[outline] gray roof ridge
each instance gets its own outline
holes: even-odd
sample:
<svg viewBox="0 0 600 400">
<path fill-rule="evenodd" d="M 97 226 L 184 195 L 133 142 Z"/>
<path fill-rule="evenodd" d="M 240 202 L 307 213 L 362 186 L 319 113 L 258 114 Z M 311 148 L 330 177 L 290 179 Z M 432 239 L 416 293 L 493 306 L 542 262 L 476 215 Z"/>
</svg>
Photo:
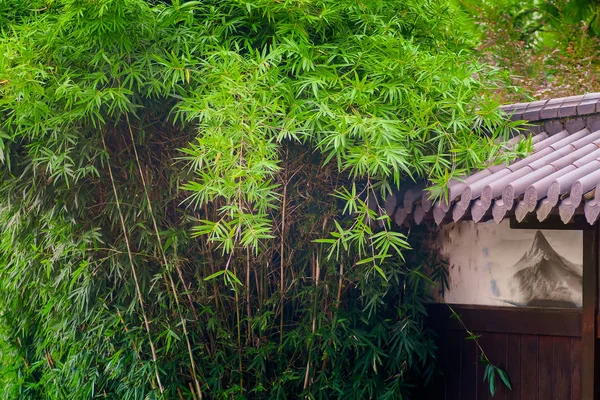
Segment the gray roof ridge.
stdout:
<svg viewBox="0 0 600 400">
<path fill-rule="evenodd" d="M 509 104 L 500 106 L 501 110 L 510 115 L 511 120 L 526 120 L 530 122 L 564 118 L 570 118 L 580 116 L 600 113 L 600 92 L 594 92 L 581 95 L 547 99 L 529 102 Z"/>
</svg>

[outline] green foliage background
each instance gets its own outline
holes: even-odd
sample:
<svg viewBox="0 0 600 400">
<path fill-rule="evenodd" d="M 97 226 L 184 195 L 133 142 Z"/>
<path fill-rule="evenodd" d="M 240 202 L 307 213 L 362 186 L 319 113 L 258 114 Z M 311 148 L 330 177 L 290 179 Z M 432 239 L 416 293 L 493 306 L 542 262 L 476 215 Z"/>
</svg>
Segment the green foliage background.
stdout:
<svg viewBox="0 0 600 400">
<path fill-rule="evenodd" d="M 495 72 L 477 63 L 459 11 L 446 0 L 216 0 L 173 2 L 133 0 L 1 0 L 0 15 L 0 397 L 8 399 L 300 398 L 411 398 L 412 389 L 434 373 L 435 346 L 423 320 L 431 280 L 428 273 L 443 280 L 443 271 L 433 269 L 423 252 L 403 252 L 409 246 L 406 235 L 393 231 L 379 200 L 412 178 L 427 177 L 436 183 L 431 195 L 443 196 L 443 186 L 452 176 L 516 154 L 508 151 L 499 156 L 502 140 L 513 127 L 502 119 L 488 93 L 496 87 Z"/>
<path fill-rule="evenodd" d="M 521 102 L 527 99 L 536 99 L 568 96 L 597 91 L 600 84 L 600 3 L 594 0 L 455 0 L 456 4 L 472 18 L 467 19 L 473 37 L 479 38 L 478 53 L 480 60 L 497 67 L 504 72 L 517 90 L 506 90 L 502 88 L 497 92 L 504 102 Z"/>
</svg>

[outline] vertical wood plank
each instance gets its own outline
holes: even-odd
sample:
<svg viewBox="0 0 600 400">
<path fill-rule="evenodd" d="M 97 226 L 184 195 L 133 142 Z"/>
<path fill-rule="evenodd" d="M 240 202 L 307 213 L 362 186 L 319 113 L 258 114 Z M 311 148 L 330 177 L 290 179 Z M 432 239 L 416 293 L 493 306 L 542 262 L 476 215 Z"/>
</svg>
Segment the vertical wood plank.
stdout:
<svg viewBox="0 0 600 400">
<path fill-rule="evenodd" d="M 477 366 L 478 362 L 477 353 L 477 344 L 472 340 L 467 340 L 463 339 L 461 365 L 461 396 L 462 400 L 476 400 L 477 386 Z"/>
<path fill-rule="evenodd" d="M 485 365 L 481 361 L 481 352 L 478 348 L 477 357 L 477 374 L 476 378 L 477 380 L 477 393 L 476 400 L 490 400 L 489 382 L 484 380 Z M 477 333 L 481 336 L 478 339 L 479 344 L 485 353 L 489 356 L 491 345 L 491 333 Z"/>
<path fill-rule="evenodd" d="M 451 369 L 450 360 L 450 349 L 451 343 L 448 335 L 448 331 L 440 331 L 439 334 L 438 344 L 439 348 L 438 354 L 439 356 L 439 367 L 441 371 L 441 376 L 438 377 L 437 382 L 438 382 L 436 391 L 442 395 L 438 398 L 445 400 L 449 399 L 448 394 L 448 380 L 447 371 Z"/>
<path fill-rule="evenodd" d="M 448 362 L 449 368 L 445 373 L 447 378 L 447 394 L 446 399 L 451 400 L 461 400 L 461 360 L 462 352 L 463 332 L 459 331 L 450 331 L 446 333 L 449 340 L 448 347 L 448 353 L 449 358 Z"/>
<path fill-rule="evenodd" d="M 553 380 L 554 362 L 554 348 L 553 337 L 549 336 L 539 336 L 538 365 L 538 399 L 549 400 L 553 398 L 553 388 L 554 384 Z"/>
<path fill-rule="evenodd" d="M 596 335 L 596 319 L 598 296 L 598 250 L 599 242 L 598 227 L 596 224 L 593 229 L 583 230 L 583 311 L 582 334 L 582 365 L 581 369 L 582 391 L 582 395 L 584 399 L 598 399 L 598 387 L 597 376 L 598 378 Z"/>
<path fill-rule="evenodd" d="M 509 335 L 502 333 L 493 333 L 491 336 L 491 340 L 490 347 L 488 351 L 488 356 L 493 364 L 506 371 L 506 361 L 507 339 Z M 495 376 L 496 391 L 493 400 L 507 400 L 511 398 L 510 395 L 509 390 L 504 384 L 499 376 Z"/>
<path fill-rule="evenodd" d="M 521 336 L 513 334 L 507 337 L 506 354 L 506 368 L 505 370 L 510 381 L 512 389 L 508 398 L 512 400 L 521 400 L 520 391 L 520 384 L 521 378 L 520 374 L 521 368 Z M 527 398 L 522 400 L 528 400 Z"/>
<path fill-rule="evenodd" d="M 431 378 L 431 380 L 427 383 L 420 379 L 418 388 L 413 392 L 413 396 L 416 398 L 439 399 L 444 400 L 444 384 L 442 371 L 443 371 L 442 363 L 443 361 L 442 348 L 440 334 L 444 332 L 436 331 L 435 332 L 434 342 L 437 347 L 436 352 L 436 362 L 435 366 L 436 370 Z"/>
<path fill-rule="evenodd" d="M 520 396 L 521 400 L 538 400 L 538 394 L 538 337 L 533 335 L 521 335 L 521 342 L 520 378 Z M 548 400 L 546 399 L 539 399 L 542 400 Z"/>
<path fill-rule="evenodd" d="M 571 375 L 573 372 L 571 362 L 571 343 L 570 338 L 564 337 L 554 337 L 554 387 L 553 391 L 554 399 L 570 399 L 571 395 Z"/>
<path fill-rule="evenodd" d="M 570 400 L 582 400 L 581 370 L 582 351 L 581 340 L 580 338 L 571 338 L 571 393 Z"/>
</svg>

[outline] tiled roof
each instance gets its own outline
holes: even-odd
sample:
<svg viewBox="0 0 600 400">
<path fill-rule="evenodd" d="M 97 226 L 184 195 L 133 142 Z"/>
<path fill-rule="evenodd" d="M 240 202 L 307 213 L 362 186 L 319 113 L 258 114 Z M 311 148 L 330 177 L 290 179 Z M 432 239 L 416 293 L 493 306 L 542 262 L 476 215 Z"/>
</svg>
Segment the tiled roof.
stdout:
<svg viewBox="0 0 600 400">
<path fill-rule="evenodd" d="M 527 103 L 518 103 L 499 107 L 504 111 L 511 115 L 511 119 L 516 120 L 538 121 L 543 120 L 588 115 L 600 112 L 600 93 L 591 93 L 583 95 L 543 100 Z"/>
<path fill-rule="evenodd" d="M 432 202 L 424 184 L 410 186 L 406 191 L 396 193 L 386 199 L 386 210 L 399 225 L 410 220 L 419 223 L 430 215 L 437 224 L 464 219 L 479 221 L 492 218 L 497 222 L 510 215 L 520 222 L 530 213 L 535 213 L 539 221 L 543 221 L 552 213 L 558 213 L 564 223 L 570 222 L 575 214 L 583 214 L 591 225 L 600 218 L 600 93 L 511 105 L 501 107 L 515 119 L 524 119 L 536 123 L 532 130 L 533 151 L 529 156 L 506 165 L 496 165 L 452 181 L 448 184 L 448 200 Z M 512 143 L 520 139 L 514 138 Z"/>
</svg>

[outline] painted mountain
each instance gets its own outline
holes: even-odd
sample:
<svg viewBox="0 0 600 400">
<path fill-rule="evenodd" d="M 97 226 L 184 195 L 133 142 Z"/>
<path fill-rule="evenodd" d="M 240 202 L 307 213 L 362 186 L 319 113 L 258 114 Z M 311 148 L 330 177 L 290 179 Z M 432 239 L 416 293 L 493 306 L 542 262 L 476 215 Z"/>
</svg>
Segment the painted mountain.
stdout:
<svg viewBox="0 0 600 400">
<path fill-rule="evenodd" d="M 548 242 L 542 232 L 538 230 L 531 245 L 524 255 L 513 267 L 516 271 L 512 277 L 511 294 L 520 299 L 519 303 L 526 306 L 547 307 L 581 307 L 582 297 L 582 266 L 569 261 L 557 253 Z"/>
</svg>

